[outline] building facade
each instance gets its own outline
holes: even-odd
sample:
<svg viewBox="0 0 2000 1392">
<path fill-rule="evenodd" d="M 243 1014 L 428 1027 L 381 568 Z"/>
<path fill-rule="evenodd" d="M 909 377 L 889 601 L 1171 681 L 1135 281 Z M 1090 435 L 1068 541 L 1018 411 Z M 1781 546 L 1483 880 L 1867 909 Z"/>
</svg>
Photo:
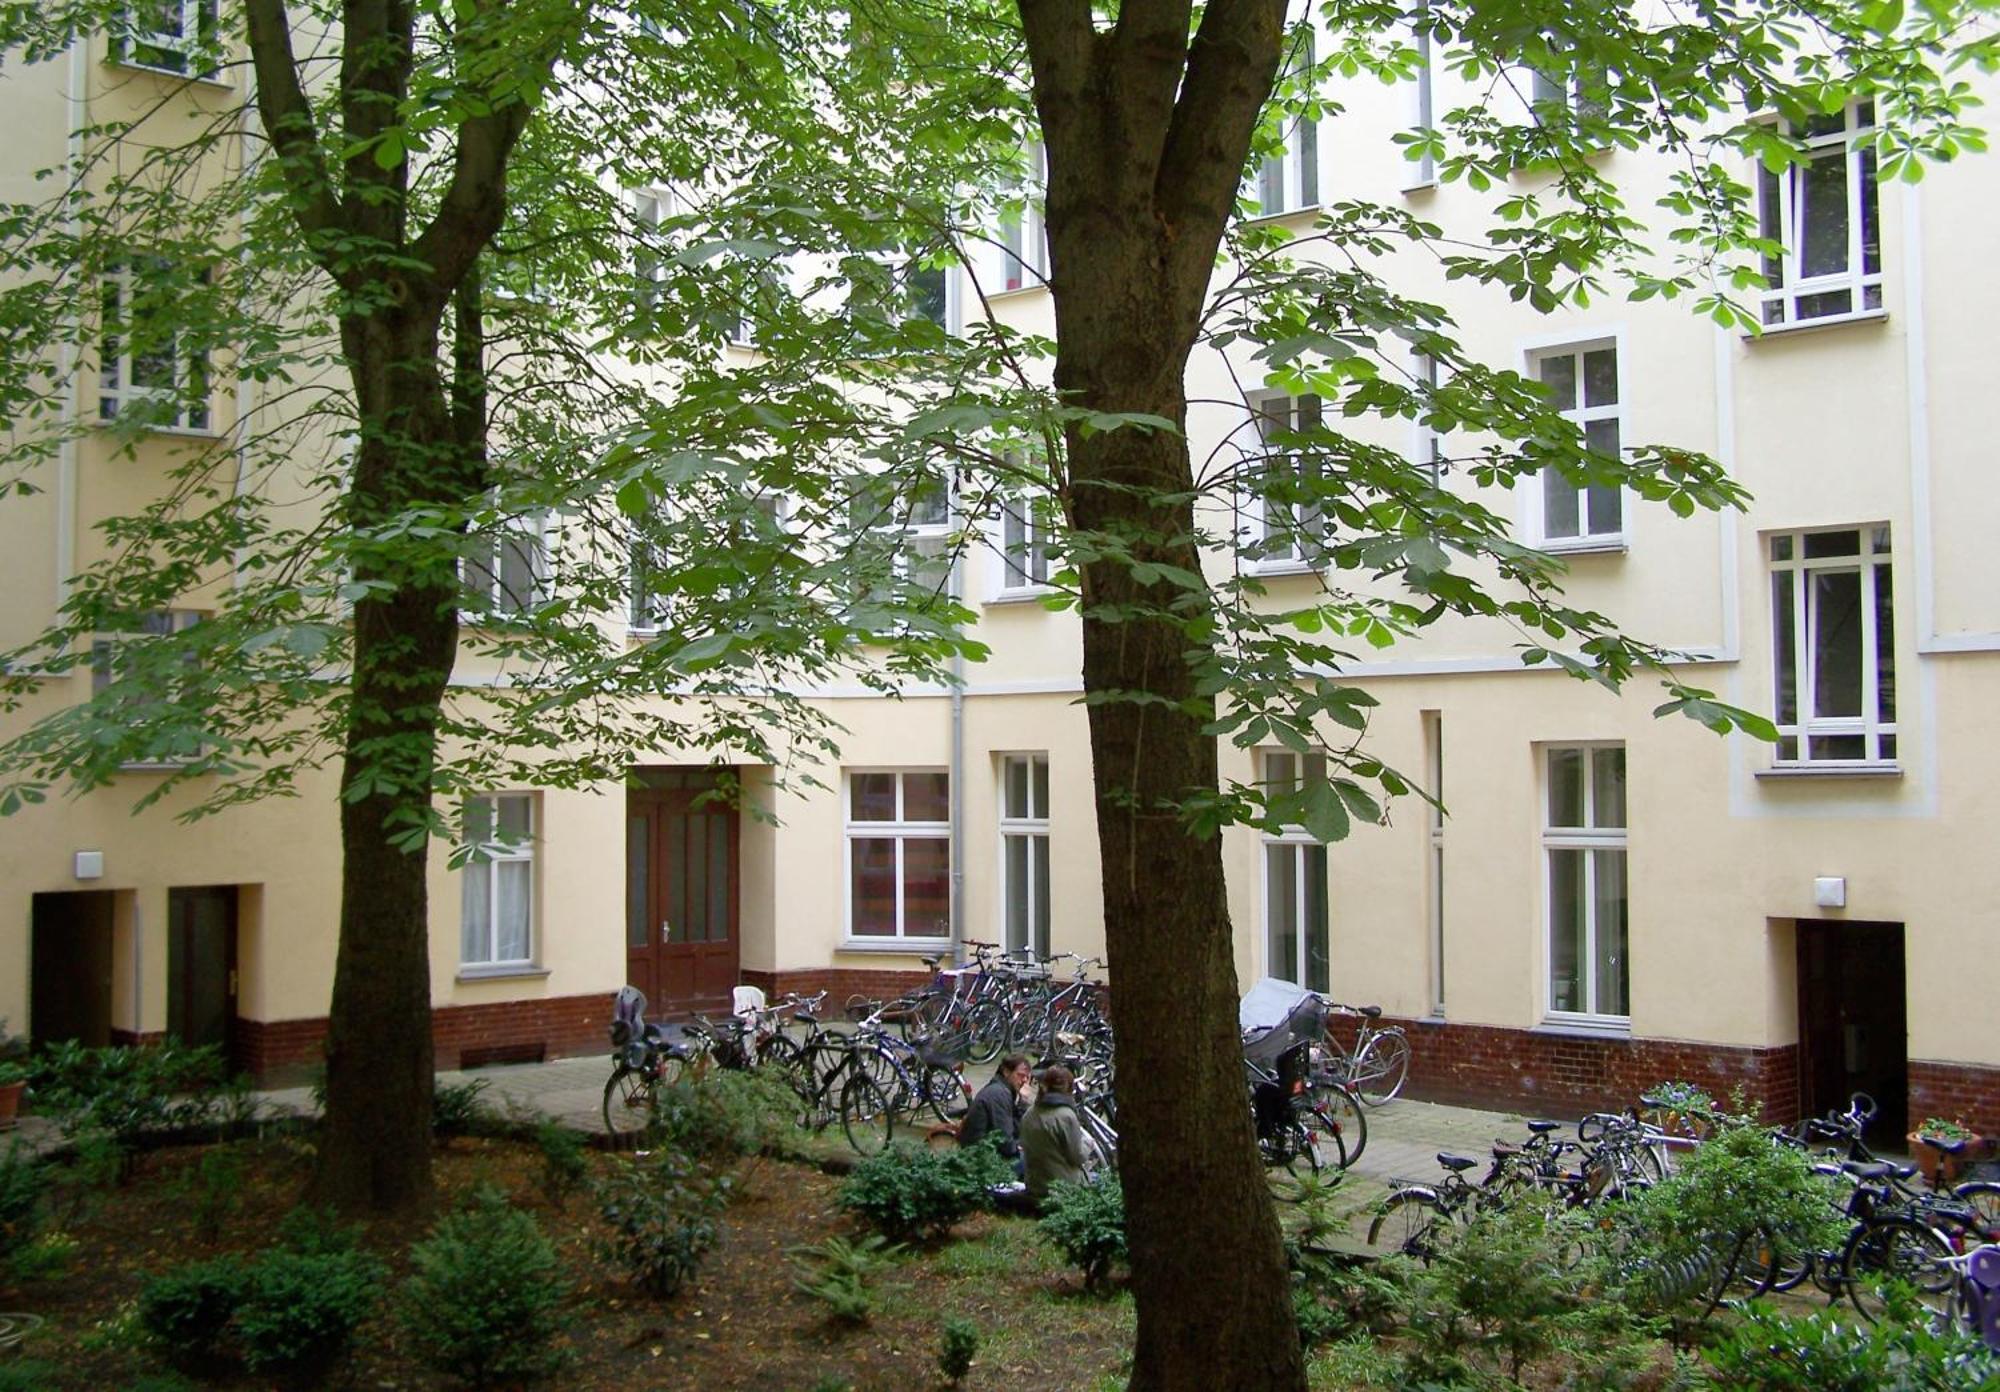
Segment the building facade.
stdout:
<svg viewBox="0 0 2000 1392">
<path fill-rule="evenodd" d="M 1412 797 L 1334 846 L 1240 827 L 1224 833 L 1239 978 L 1291 979 L 1409 1022 L 1416 1094 L 1561 1112 L 1621 1101 L 1670 1076 L 1744 1093 L 1771 1116 L 1825 1110 L 1862 1088 L 1895 1117 L 1960 1116 L 1987 1131 L 2000 1124 L 2000 1044 L 1985 1026 L 2000 988 L 1988 889 L 2000 888 L 1988 817 L 2000 763 L 1984 730 L 2000 696 L 2000 601 L 1987 548 L 2000 501 L 1987 476 L 1987 331 L 2000 317 L 2000 282 L 1975 235 L 2000 195 L 1989 160 L 1967 159 L 1914 184 L 1879 184 L 1859 143 L 1873 116 L 1863 103 L 1814 131 L 1810 167 L 1760 181 L 1770 226 L 1787 233 L 1759 337 L 1717 327 L 1680 305 L 1618 299 L 1544 316 L 1453 281 L 1417 250 L 1389 268 L 1401 289 L 1450 307 L 1470 353 L 1544 383 L 1595 447 L 1667 444 L 1712 454 L 1754 496 L 1746 511 L 1680 518 L 1627 492 L 1549 482 L 1480 497 L 1567 565 L 1569 598 L 1684 656 L 1680 676 L 1778 721 L 1778 745 L 1652 716 L 1658 697 L 1642 678 L 1620 696 L 1522 662 L 1523 634 L 1452 619 L 1345 669 L 1376 700 L 1368 747 L 1438 797 L 1442 811 Z M 634 982 L 664 1011 L 715 1007 L 733 985 L 880 992 L 922 977 L 922 959 L 967 938 L 1096 956 L 1103 945 L 1077 617 L 1049 608 L 1043 525 L 1027 507 L 964 528 L 947 507 L 918 521 L 913 544 L 960 548 L 955 580 L 992 652 L 958 688 L 814 691 L 846 733 L 822 789 L 779 790 L 768 766 L 732 766 L 758 816 L 702 799 L 715 769 L 672 750 L 635 750 L 630 780 L 583 791 L 495 788 L 478 815 L 525 838 L 506 857 L 454 871 L 433 851 L 431 963 L 438 1061 L 447 1066 L 597 1050 L 617 987 Z M 26 809 L 0 824 L 0 1014 L 38 1038 L 213 1040 L 263 1074 L 310 1065 L 324 1029 L 338 918 L 338 832 L 332 775 L 308 776 L 295 796 L 183 826 L 165 806 L 130 815 L 152 773 L 137 768 L 96 794 Z M 1483 228 L 1496 195 L 1439 182 L 1391 139 L 1433 110 L 1482 99 L 1439 65 L 1412 84 L 1356 88 L 1339 116 L 1299 130 L 1249 191 L 1260 211 L 1304 232 L 1318 207 L 1353 196 L 1399 205 L 1456 233 Z M 92 523 L 141 499 L 182 436 L 217 436 L 260 403 L 247 385 L 131 450 L 85 431 L 51 467 L 45 491 L 0 509 L 8 594 L 0 640 L 21 642 L 47 622 L 96 540 Z M 153 98 L 176 75 L 82 49 L 73 61 L 11 73 L 3 93 L 17 135 L 0 171 L 7 197 L 29 198 L 29 171 L 61 163 L 71 128 Z M 1265 422 L 1306 420 L 1320 403 L 1266 392 L 1249 357 L 1202 350 L 1189 376 L 1197 460 Z M 945 300 L 1053 333 L 1033 211 L 974 255 Z M 1211 555 L 1213 574 L 1253 564 L 1274 606 L 1306 602 L 1328 580 L 1305 545 L 1289 558 Z M 1455 442 L 1406 423 L 1363 427 L 1470 492 Z M 1317 772 L 1292 750 L 1223 748 L 1225 777 L 1285 783 Z M 1637 209 L 1665 188 L 1660 158 L 1616 149 L 1599 157 Z M 144 367 L 108 360 L 79 374 L 72 411 L 96 412 Z M 81 698 L 92 678 L 83 670 L 45 682 L 24 717 Z M 1275 525 L 1218 496 L 1227 531 Z"/>
</svg>

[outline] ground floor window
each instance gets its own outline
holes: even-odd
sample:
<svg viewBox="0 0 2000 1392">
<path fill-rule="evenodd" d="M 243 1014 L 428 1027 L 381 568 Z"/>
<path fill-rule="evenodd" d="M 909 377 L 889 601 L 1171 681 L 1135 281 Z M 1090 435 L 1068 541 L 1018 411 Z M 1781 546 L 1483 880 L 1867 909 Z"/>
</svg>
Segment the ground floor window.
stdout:
<svg viewBox="0 0 2000 1392">
<path fill-rule="evenodd" d="M 461 931 L 461 964 L 469 966 L 523 965 L 533 960 L 534 797 L 527 793 L 469 797 L 466 809 L 466 834 L 478 857 L 462 866 Z"/>
<path fill-rule="evenodd" d="M 847 774 L 846 829 L 849 870 L 849 937 L 866 940 L 944 940 L 950 936 L 950 815 L 949 774 L 943 770 L 856 771 Z"/>
<path fill-rule="evenodd" d="M 1262 840 L 1263 872 L 1263 917 L 1267 975 L 1318 991 L 1330 991 L 1327 849 L 1301 827 L 1288 826 L 1278 833 L 1265 832 Z M 1262 757 L 1264 784 L 1278 792 L 1300 787 L 1304 781 L 1326 779 L 1325 756 L 1266 750 Z"/>
<path fill-rule="evenodd" d="M 1002 915 L 1004 944 L 1009 951 L 1028 949 L 1045 958 L 1050 951 L 1049 820 L 1049 763 L 1046 754 L 1005 755 L 1001 761 Z"/>
<path fill-rule="evenodd" d="M 1543 840 L 1547 871 L 1549 1010 L 1552 1014 L 1629 1018 L 1629 972 L 1625 750 L 1621 745 L 1553 747 L 1546 750 L 1546 811 Z"/>
</svg>

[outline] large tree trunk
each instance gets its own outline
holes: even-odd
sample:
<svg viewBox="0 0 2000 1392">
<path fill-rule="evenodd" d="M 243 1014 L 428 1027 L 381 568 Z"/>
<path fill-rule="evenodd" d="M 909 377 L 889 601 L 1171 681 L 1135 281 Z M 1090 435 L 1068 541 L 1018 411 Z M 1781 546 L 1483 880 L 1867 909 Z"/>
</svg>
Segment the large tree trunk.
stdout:
<svg viewBox="0 0 2000 1392">
<path fill-rule="evenodd" d="M 1237 1030 L 1237 986 L 1219 840 L 1192 836 L 1178 811 L 1191 794 L 1213 794 L 1218 782 L 1212 696 L 1198 696 L 1192 652 L 1206 640 L 1197 621 L 1210 595 L 1168 578 L 1136 579 L 1135 563 L 1162 564 L 1198 578 L 1184 379 L 1219 244 L 1247 160 L 1250 135 L 1277 72 L 1285 0 L 1208 0 L 1193 39 L 1185 0 L 1126 0 L 1108 28 L 1079 0 L 1019 0 L 1049 163 L 1047 210 L 1057 331 L 1055 386 L 1067 405 L 1163 418 L 1176 430 L 1067 431 L 1069 521 L 1087 544 L 1082 567 L 1082 628 L 1118 1064 L 1121 1159 L 1138 1324 L 1131 1388 L 1138 1392 L 1302 1392 L 1306 1382 L 1275 1208 L 1257 1156 Z"/>
</svg>

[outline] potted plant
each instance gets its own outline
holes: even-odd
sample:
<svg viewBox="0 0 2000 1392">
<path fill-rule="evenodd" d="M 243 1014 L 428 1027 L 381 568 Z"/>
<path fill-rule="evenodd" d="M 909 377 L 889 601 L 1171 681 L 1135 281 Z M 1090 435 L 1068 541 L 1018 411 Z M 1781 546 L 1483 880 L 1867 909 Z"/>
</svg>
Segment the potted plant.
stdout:
<svg viewBox="0 0 2000 1392">
<path fill-rule="evenodd" d="M 1912 1159 L 1930 1184 L 1954 1182 L 1977 1155 L 1982 1138 L 1960 1119 L 1926 1118 L 1908 1137 Z M 1954 1152 L 1948 1152 L 1925 1142 L 1941 1142 L 1959 1147 Z"/>
<path fill-rule="evenodd" d="M 1650 1121 L 1670 1135 L 1696 1141 L 1705 1139 L 1713 1129 L 1716 1107 L 1713 1099 L 1705 1090 L 1685 1081 L 1669 1081 L 1654 1087 L 1642 1099 L 1651 1109 Z"/>
<path fill-rule="evenodd" d="M 11 1129 L 16 1125 L 21 1101 L 26 1089 L 28 1074 L 26 1063 L 26 1039 L 8 1033 L 6 1020 L 0 1017 L 0 1130 Z"/>
</svg>

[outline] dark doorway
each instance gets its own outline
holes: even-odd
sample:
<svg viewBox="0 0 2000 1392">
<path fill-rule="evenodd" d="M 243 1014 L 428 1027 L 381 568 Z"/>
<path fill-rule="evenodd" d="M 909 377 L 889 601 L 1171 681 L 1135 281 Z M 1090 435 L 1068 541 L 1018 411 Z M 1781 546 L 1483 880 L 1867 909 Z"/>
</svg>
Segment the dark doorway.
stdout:
<svg viewBox="0 0 2000 1392">
<path fill-rule="evenodd" d="M 628 790 L 627 924 L 628 980 L 645 993 L 659 1015 L 726 1008 L 738 979 L 738 815 L 726 801 L 702 796 L 715 787 L 714 776 L 705 771 L 651 770 L 642 773 L 642 785 Z"/>
<path fill-rule="evenodd" d="M 1868 1139 L 1899 1151 L 1908 1129 L 1908 1078 L 1904 928 L 1896 923 L 1837 923 L 1801 920 L 1797 925 L 1801 1105 L 1806 1115 L 1820 1115 L 1845 1106 L 1852 1092 L 1865 1092 L 1876 1100 L 1878 1113 Z"/>
<path fill-rule="evenodd" d="M 234 1025 L 237 1012 L 236 891 L 233 885 L 170 889 L 168 915 L 167 1032 L 189 1045 L 216 1045 L 233 1063 Z"/>
<path fill-rule="evenodd" d="M 34 894 L 31 912 L 30 1036 L 37 1045 L 73 1040 L 92 1048 L 110 1044 L 113 968 L 114 891 L 89 891 Z"/>
</svg>

